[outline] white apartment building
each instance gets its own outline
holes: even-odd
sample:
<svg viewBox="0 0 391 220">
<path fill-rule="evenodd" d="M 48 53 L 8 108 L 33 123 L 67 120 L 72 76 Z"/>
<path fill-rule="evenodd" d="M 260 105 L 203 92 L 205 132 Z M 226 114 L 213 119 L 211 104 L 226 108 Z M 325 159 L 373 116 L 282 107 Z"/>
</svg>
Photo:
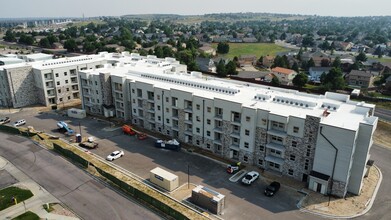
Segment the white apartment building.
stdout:
<svg viewBox="0 0 391 220">
<path fill-rule="evenodd" d="M 118 54 L 102 52 L 96 55 L 87 55 L 74 57 L 46 60 L 47 56 L 42 54 L 34 55 L 27 55 L 26 59 L 30 60 L 33 58 L 37 60 L 44 59 L 39 61 L 14 64 L 0 66 L 0 106 L 17 108 L 37 104 L 48 106 L 57 105 L 69 101 L 80 100 L 78 71 L 82 70 L 93 69 L 103 67 L 104 64 L 113 64 L 119 62 L 126 63 L 131 60 L 130 54 L 126 52 Z"/>
<path fill-rule="evenodd" d="M 375 105 L 350 101 L 347 95 L 328 92 L 324 95 L 312 95 L 295 91 L 203 76 L 197 72 L 187 73 L 186 68 L 173 58 L 159 59 L 153 56 L 143 57 L 132 53 L 126 64 L 122 60 L 116 65 L 106 65 L 102 68 L 80 71 L 81 100 L 88 113 L 117 117 L 147 129 L 174 137 L 183 142 L 191 144 L 212 152 L 216 155 L 274 171 L 308 183 L 309 188 L 324 194 L 331 194 L 343 197 L 348 192 L 360 194 L 363 179 L 366 173 L 373 133 L 377 125 L 377 117 L 373 116 Z"/>
</svg>

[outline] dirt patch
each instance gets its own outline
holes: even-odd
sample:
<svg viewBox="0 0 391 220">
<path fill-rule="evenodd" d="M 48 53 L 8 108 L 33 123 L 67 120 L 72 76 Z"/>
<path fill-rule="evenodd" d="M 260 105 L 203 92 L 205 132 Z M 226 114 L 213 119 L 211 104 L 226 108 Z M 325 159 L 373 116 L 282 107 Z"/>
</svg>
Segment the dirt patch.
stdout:
<svg viewBox="0 0 391 220">
<path fill-rule="evenodd" d="M 188 184 L 184 184 L 174 191 L 170 193 L 171 196 L 180 201 L 184 200 L 191 196 L 192 191 L 196 186 L 192 184 L 191 183 L 188 187 Z"/>
<path fill-rule="evenodd" d="M 77 216 L 73 213 L 59 204 L 55 204 L 51 206 L 53 209 L 54 210 L 49 213 L 60 215 L 72 217 L 77 218 Z"/>
<path fill-rule="evenodd" d="M 308 210 L 323 214 L 341 216 L 350 216 L 358 214 L 362 212 L 366 208 L 370 201 L 380 177 L 378 170 L 374 167 L 372 167 L 369 172 L 368 177 L 363 179 L 363 185 L 360 196 L 356 196 L 351 194 L 347 194 L 346 198 L 337 198 L 331 197 L 329 203 L 329 197 L 310 191 L 307 197 L 302 204 L 302 207 Z"/>
<path fill-rule="evenodd" d="M 379 121 L 377 127 L 376 131 L 374 132 L 374 136 L 373 136 L 375 144 L 391 149 L 391 123 L 382 121 Z"/>
</svg>

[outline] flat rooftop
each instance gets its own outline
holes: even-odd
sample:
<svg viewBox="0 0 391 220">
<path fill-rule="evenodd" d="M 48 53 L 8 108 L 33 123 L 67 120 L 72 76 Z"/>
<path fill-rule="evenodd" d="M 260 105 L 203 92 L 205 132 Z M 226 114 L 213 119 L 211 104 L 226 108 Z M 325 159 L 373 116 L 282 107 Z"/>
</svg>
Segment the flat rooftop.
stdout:
<svg viewBox="0 0 391 220">
<path fill-rule="evenodd" d="M 325 95 L 315 95 L 304 93 L 294 90 L 283 89 L 274 87 L 254 84 L 232 80 L 216 78 L 202 75 L 198 72 L 186 73 L 176 73 L 172 71 L 173 66 L 169 64 L 152 65 L 146 62 L 138 62 L 132 64 L 114 67 L 108 67 L 85 71 L 91 74 L 99 74 L 99 72 L 108 72 L 112 75 L 126 78 L 132 81 L 137 81 L 150 84 L 155 87 L 167 90 L 172 89 L 184 91 L 191 93 L 195 96 L 203 97 L 209 99 L 220 99 L 242 104 L 242 107 L 265 110 L 281 116 L 292 116 L 305 119 L 307 115 L 321 118 L 321 123 L 350 130 L 357 130 L 360 123 L 366 123 L 371 124 L 374 120 L 367 120 L 369 109 L 374 107 L 374 105 L 361 103 L 350 101 L 348 95 L 327 92 Z M 323 115 L 326 109 L 329 114 L 327 117 Z"/>
</svg>

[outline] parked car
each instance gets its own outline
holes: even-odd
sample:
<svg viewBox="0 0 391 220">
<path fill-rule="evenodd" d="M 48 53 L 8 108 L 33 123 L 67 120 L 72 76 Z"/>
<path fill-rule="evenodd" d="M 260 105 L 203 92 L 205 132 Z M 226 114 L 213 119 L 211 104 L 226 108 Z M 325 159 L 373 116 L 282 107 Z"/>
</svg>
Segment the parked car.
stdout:
<svg viewBox="0 0 391 220">
<path fill-rule="evenodd" d="M 1 118 L 0 120 L 0 124 L 5 124 L 10 122 L 10 118 L 8 117 L 4 117 L 6 118 Z"/>
<path fill-rule="evenodd" d="M 241 162 L 239 162 L 232 164 L 228 165 L 226 171 L 227 169 L 227 172 L 231 174 L 235 173 L 240 170 Z"/>
<path fill-rule="evenodd" d="M 26 120 L 22 119 L 20 120 L 19 120 L 15 122 L 14 123 L 15 128 L 16 127 L 26 124 Z"/>
<path fill-rule="evenodd" d="M 277 193 L 277 191 L 278 191 L 280 187 L 280 183 L 275 181 L 273 182 L 268 186 L 267 187 L 264 192 L 265 195 L 270 197 Z"/>
<path fill-rule="evenodd" d="M 250 171 L 252 172 L 249 172 L 243 177 L 242 182 L 243 184 L 250 185 L 258 178 L 259 178 L 259 173 L 255 171 Z"/>
<path fill-rule="evenodd" d="M 111 153 L 111 154 L 107 156 L 106 160 L 111 161 L 112 161 L 121 157 L 125 154 L 124 153 L 122 150 L 118 151 L 118 150 Z"/>
</svg>

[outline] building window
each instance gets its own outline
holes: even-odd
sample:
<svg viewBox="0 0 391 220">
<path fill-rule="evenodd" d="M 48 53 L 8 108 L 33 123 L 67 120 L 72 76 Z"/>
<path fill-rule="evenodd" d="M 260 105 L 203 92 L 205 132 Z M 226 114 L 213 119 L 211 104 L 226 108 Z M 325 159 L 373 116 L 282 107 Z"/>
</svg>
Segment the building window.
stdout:
<svg viewBox="0 0 391 220">
<path fill-rule="evenodd" d="M 288 172 L 288 174 L 292 176 L 294 173 L 293 169 L 289 169 Z"/>
<path fill-rule="evenodd" d="M 260 145 L 259 147 L 261 148 L 259 148 L 261 152 L 264 152 L 265 148 L 264 146 Z"/>
<path fill-rule="evenodd" d="M 200 128 L 197 127 L 196 130 L 197 133 L 200 133 Z"/>
<path fill-rule="evenodd" d="M 309 160 L 307 159 L 305 160 L 304 169 L 307 170 L 309 169 Z"/>
<path fill-rule="evenodd" d="M 169 97 L 166 97 L 166 102 L 169 102 Z"/>
<path fill-rule="evenodd" d="M 282 143 L 283 142 L 283 138 L 281 137 L 275 136 L 271 136 L 272 141 L 278 142 Z"/>
<path fill-rule="evenodd" d="M 297 142 L 296 141 L 292 141 L 291 144 L 292 147 L 297 147 Z"/>
<path fill-rule="evenodd" d="M 64 72 L 64 76 L 67 76 L 67 72 Z"/>
<path fill-rule="evenodd" d="M 248 142 L 244 142 L 244 146 L 245 148 L 249 148 L 249 143 Z"/>
<path fill-rule="evenodd" d="M 211 120 L 209 119 L 207 119 L 207 124 L 210 125 L 211 124 Z"/>
<path fill-rule="evenodd" d="M 200 105 L 198 103 L 196 106 L 197 111 L 198 110 L 200 110 Z"/>
<path fill-rule="evenodd" d="M 160 100 L 160 95 L 157 95 L 157 100 Z"/>
<path fill-rule="evenodd" d="M 72 99 L 70 98 L 72 97 L 68 96 L 68 100 Z"/>
<path fill-rule="evenodd" d="M 295 161 L 295 157 L 296 159 L 295 155 L 290 155 L 290 159 L 291 161 Z"/>
<path fill-rule="evenodd" d="M 201 121 L 199 116 L 196 116 L 196 121 L 199 122 Z"/>
<path fill-rule="evenodd" d="M 210 136 L 211 132 L 210 134 L 210 131 L 207 131 L 206 135 L 207 133 L 207 136 Z"/>
<path fill-rule="evenodd" d="M 263 160 L 261 159 L 258 160 L 258 165 L 262 165 L 261 166 L 263 165 Z"/>
<path fill-rule="evenodd" d="M 246 129 L 245 131 L 245 135 L 248 136 L 249 136 L 250 132 L 250 131 Z"/>
<path fill-rule="evenodd" d="M 200 145 L 200 141 L 198 140 L 196 140 L 196 145 Z"/>
<path fill-rule="evenodd" d="M 166 132 L 167 135 L 170 135 L 170 131 L 168 129 Z"/>
<path fill-rule="evenodd" d="M 136 113 L 138 111 L 135 109 L 133 109 L 133 112 Z"/>
<path fill-rule="evenodd" d="M 243 160 L 244 162 L 248 162 L 248 156 L 243 156 Z"/>
<path fill-rule="evenodd" d="M 65 83 L 68 84 L 68 80 L 65 80 Z"/>
<path fill-rule="evenodd" d="M 169 113 L 169 108 L 166 108 L 166 112 Z"/>
<path fill-rule="evenodd" d="M 270 149 L 270 152 L 277 155 L 281 155 L 281 151 L 276 150 L 274 149 Z"/>
<path fill-rule="evenodd" d="M 59 98 L 59 101 L 62 102 L 63 100 L 63 98 Z"/>
<path fill-rule="evenodd" d="M 277 169 L 281 168 L 280 167 L 280 165 L 276 163 L 270 162 L 269 163 L 269 167 Z"/>
<path fill-rule="evenodd" d="M 136 90 L 132 89 L 132 93 L 135 93 L 135 91 Z"/>
<path fill-rule="evenodd" d="M 299 131 L 299 127 L 294 126 L 293 128 L 293 132 L 296 133 L 300 132 Z"/>
<path fill-rule="evenodd" d="M 133 99 L 132 102 L 135 103 L 136 103 L 135 99 Z"/>
<path fill-rule="evenodd" d="M 206 144 L 206 148 L 209 149 L 210 149 L 210 144 Z"/>
<path fill-rule="evenodd" d="M 166 123 L 168 123 L 169 125 L 170 121 L 169 119 L 168 119 L 166 119 Z"/>
<path fill-rule="evenodd" d="M 266 119 L 262 119 L 262 124 L 265 125 L 267 124 L 267 120 Z"/>
<path fill-rule="evenodd" d="M 59 74 L 57 73 L 54 75 L 57 77 L 59 77 Z"/>
<path fill-rule="evenodd" d="M 66 91 L 69 91 L 69 88 L 66 88 Z"/>
<path fill-rule="evenodd" d="M 310 156 L 311 152 L 311 149 L 307 149 L 306 154 L 306 156 Z"/>
<path fill-rule="evenodd" d="M 161 108 L 160 105 L 157 105 L 157 110 L 159 110 L 160 112 Z"/>
<path fill-rule="evenodd" d="M 158 121 L 161 121 L 161 116 L 158 116 Z"/>
<path fill-rule="evenodd" d="M 210 113 L 211 111 L 211 107 L 207 107 L 207 112 Z"/>
<path fill-rule="evenodd" d="M 248 116 L 246 116 L 246 122 L 250 122 L 250 119 L 252 119 Z"/>
<path fill-rule="evenodd" d="M 55 84 L 60 85 L 60 82 L 59 81 Z"/>
<path fill-rule="evenodd" d="M 58 93 L 61 93 L 61 89 L 58 89 Z"/>
</svg>

